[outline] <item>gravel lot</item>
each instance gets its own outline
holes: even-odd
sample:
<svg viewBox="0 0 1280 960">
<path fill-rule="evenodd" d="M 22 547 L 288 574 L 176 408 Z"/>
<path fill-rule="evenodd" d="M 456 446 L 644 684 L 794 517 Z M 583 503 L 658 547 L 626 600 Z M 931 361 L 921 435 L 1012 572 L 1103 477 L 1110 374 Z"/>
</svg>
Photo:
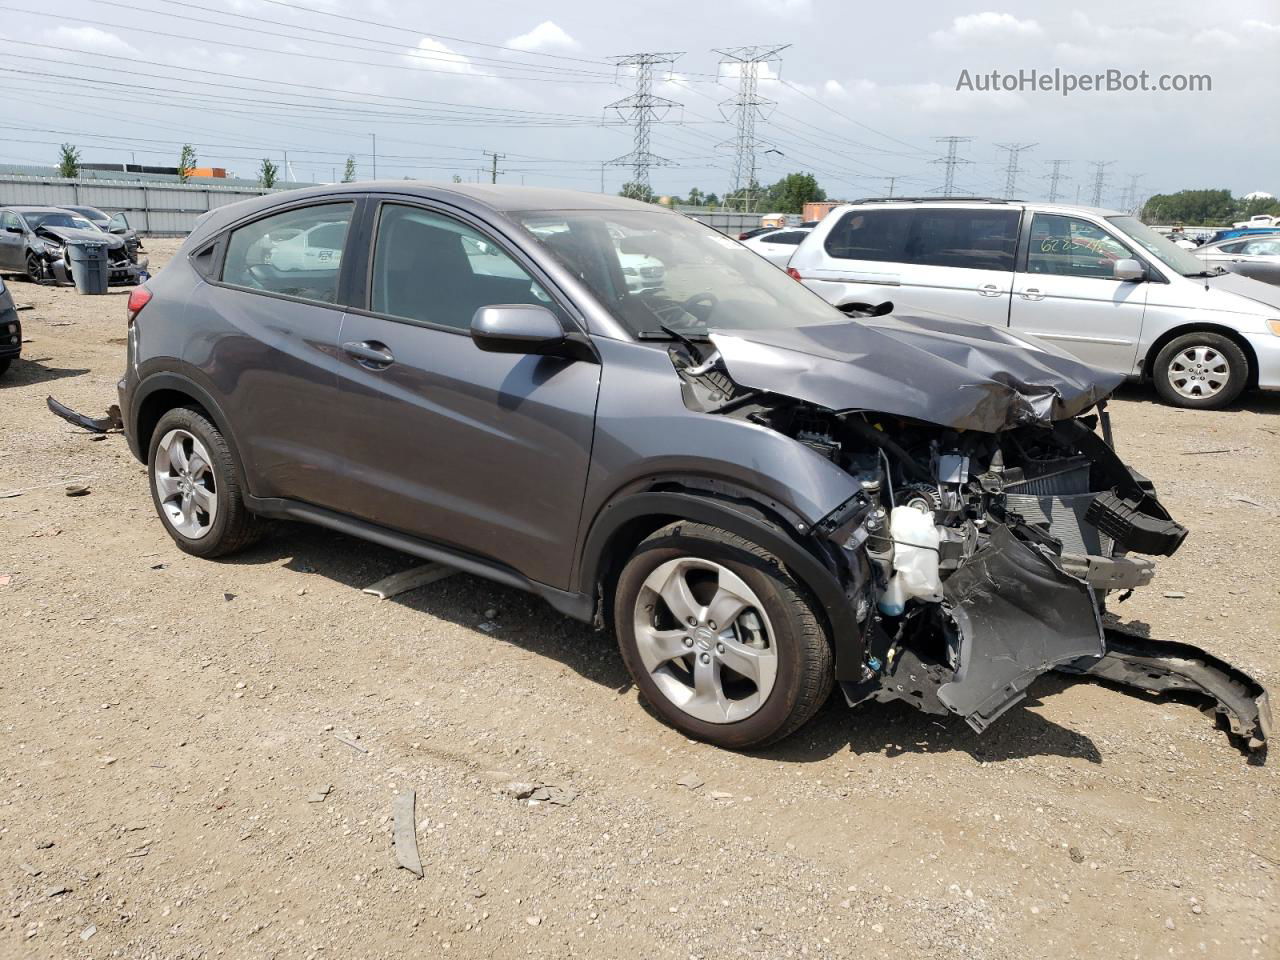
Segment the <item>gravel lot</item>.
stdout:
<svg viewBox="0 0 1280 960">
<path fill-rule="evenodd" d="M 98 443 L 45 411 L 46 394 L 97 416 L 113 401 L 124 354 L 126 289 L 97 298 L 13 281 L 29 344 L 0 386 L 0 495 L 0 552 L 0 957 L 254 958 L 491 957 L 1107 957 L 1280 957 L 1280 764 L 1252 765 L 1196 707 L 1049 677 L 984 736 L 900 706 L 828 707 L 802 733 L 759 755 L 726 754 L 660 727 L 637 700 L 612 642 L 520 593 L 461 575 L 381 603 L 360 588 L 416 560 L 323 530 L 284 525 L 254 550 L 223 563 L 180 554 L 154 516 L 142 470 L 118 434 Z M 1159 637 L 1196 643 L 1280 687 L 1280 396 L 1253 396 L 1226 413 L 1176 412 L 1135 387 L 1112 406 L 1121 453 L 1155 479 L 1169 509 L 1193 531 L 1185 546 L 1121 612 Z M 424 880 L 397 868 L 390 844 L 392 799 L 414 788 Z M 513 780 L 562 785 L 578 793 L 569 805 L 531 804 L 502 791 Z M 151 240 L 153 266 L 168 258 L 177 242 Z M 63 495 L 72 479 L 90 486 L 87 497 Z"/>
</svg>

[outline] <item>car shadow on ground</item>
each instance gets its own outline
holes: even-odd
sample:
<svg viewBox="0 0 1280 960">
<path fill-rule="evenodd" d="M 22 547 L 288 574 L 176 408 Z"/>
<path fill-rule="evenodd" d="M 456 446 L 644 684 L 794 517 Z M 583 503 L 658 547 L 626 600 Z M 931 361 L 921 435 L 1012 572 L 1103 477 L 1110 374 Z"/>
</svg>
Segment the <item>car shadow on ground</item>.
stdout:
<svg viewBox="0 0 1280 960">
<path fill-rule="evenodd" d="M 1202 411 L 1187 409 L 1181 412 L 1191 415 L 1222 412 L 1245 411 L 1267 415 L 1280 415 L 1280 391 L 1270 391 L 1248 390 L 1222 411 Z M 1124 383 L 1115 391 L 1115 399 L 1132 403 L 1158 406 L 1163 404 L 1153 387 L 1147 383 Z"/>
<path fill-rule="evenodd" d="M 1028 710 L 1077 680 L 1047 675 L 1034 684 L 1026 701 L 1014 706 L 980 737 L 958 717 L 929 716 L 901 703 L 869 704 L 850 709 L 837 691 L 808 725 L 777 745 L 751 755 L 786 762 L 819 762 L 839 753 L 884 754 L 966 752 L 977 761 L 990 762 L 1049 755 L 1082 758 L 1092 763 L 1102 763 L 1101 753 L 1090 739 Z M 380 603 L 393 603 L 504 641 L 530 653 L 560 662 L 585 679 L 621 693 L 633 687 L 613 638 L 582 623 L 561 615 L 536 596 L 471 575 L 460 574 L 382 602 L 368 596 L 371 611 Z M 281 562 L 288 569 L 319 576 L 358 591 L 391 574 L 425 562 L 395 551 L 314 526 L 279 522 L 263 543 L 222 563 L 255 565 Z M 661 721 L 645 706 L 655 726 Z"/>
<path fill-rule="evenodd" d="M 61 368 L 46 366 L 51 357 L 20 357 L 13 362 L 0 381 L 0 389 L 31 385 L 84 375 L 90 372 L 88 368 Z"/>
</svg>

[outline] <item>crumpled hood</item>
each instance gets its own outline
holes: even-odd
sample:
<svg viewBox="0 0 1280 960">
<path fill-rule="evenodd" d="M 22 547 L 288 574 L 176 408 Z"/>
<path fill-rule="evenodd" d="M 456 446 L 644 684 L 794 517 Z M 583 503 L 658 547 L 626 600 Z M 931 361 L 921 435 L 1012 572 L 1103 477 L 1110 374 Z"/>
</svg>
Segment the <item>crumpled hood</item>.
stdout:
<svg viewBox="0 0 1280 960">
<path fill-rule="evenodd" d="M 103 244 L 109 249 L 118 249 L 124 245 L 123 239 L 116 235 L 104 234 L 97 231 L 50 225 L 36 228 L 35 233 L 40 236 L 54 239 L 64 242 L 76 242 L 99 243 Z"/>
<path fill-rule="evenodd" d="M 836 411 L 859 409 L 918 419 L 954 428 L 993 432 L 1031 423 L 1069 419 L 1085 411 L 1110 394 L 1124 379 L 1124 374 L 1097 370 L 1050 344 L 982 324 L 936 317 L 899 317 L 889 316 L 765 330 L 716 329 L 710 336 L 733 380 L 738 384 L 810 402 Z"/>
</svg>

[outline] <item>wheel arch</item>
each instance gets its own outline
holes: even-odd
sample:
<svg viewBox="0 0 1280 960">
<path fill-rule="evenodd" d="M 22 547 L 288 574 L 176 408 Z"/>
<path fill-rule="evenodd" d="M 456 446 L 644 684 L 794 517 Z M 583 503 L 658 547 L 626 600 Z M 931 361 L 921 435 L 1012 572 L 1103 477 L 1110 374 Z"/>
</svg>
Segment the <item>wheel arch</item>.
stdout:
<svg viewBox="0 0 1280 960">
<path fill-rule="evenodd" d="M 134 393 L 128 424 L 131 450 L 140 461 L 146 462 L 154 428 L 165 413 L 178 407 L 195 406 L 213 422 L 228 444 L 240 475 L 239 479 L 242 489 L 248 489 L 246 482 L 247 468 L 227 417 L 215 400 L 203 387 L 183 375 L 172 372 L 160 372 L 147 377 Z"/>
<path fill-rule="evenodd" d="M 1156 360 L 1160 352 L 1172 341 L 1183 335 L 1203 332 L 1217 334 L 1230 340 L 1240 348 L 1246 359 L 1249 367 L 1246 382 L 1246 389 L 1255 389 L 1258 384 L 1258 366 L 1257 355 L 1246 337 L 1230 327 L 1210 322 L 1191 322 L 1180 325 L 1162 333 L 1152 344 L 1145 356 L 1142 373 L 1143 380 L 1149 382 L 1153 380 Z"/>
<path fill-rule="evenodd" d="M 845 588 L 837 573 L 823 559 L 790 534 L 794 523 L 771 507 L 766 497 L 754 498 L 748 492 L 720 484 L 720 489 L 686 486 L 676 479 L 665 481 L 615 496 L 600 509 L 589 528 L 578 561 L 574 589 L 593 598 L 598 622 L 608 623 L 612 608 L 612 588 L 623 565 L 643 539 L 666 525 L 683 520 L 715 526 L 750 540 L 776 556 L 794 577 L 816 600 L 815 613 L 821 618 L 836 651 L 838 676 L 863 660 L 863 637 Z"/>
</svg>

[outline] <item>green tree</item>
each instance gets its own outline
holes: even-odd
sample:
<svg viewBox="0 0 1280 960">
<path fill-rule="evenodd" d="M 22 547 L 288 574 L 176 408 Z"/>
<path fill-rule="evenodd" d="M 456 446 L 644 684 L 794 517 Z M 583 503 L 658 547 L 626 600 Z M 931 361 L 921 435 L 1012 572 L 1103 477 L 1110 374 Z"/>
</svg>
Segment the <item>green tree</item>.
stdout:
<svg viewBox="0 0 1280 960">
<path fill-rule="evenodd" d="M 80 155 L 77 147 L 68 143 L 63 143 L 60 147 L 59 168 L 59 176 L 66 178 L 74 178 L 80 175 Z"/>
<path fill-rule="evenodd" d="M 259 182 L 264 189 L 271 189 L 277 182 L 279 171 L 278 167 L 268 158 L 263 158 L 261 162 L 259 173 Z"/>
<path fill-rule="evenodd" d="M 687 202 L 690 205 L 701 205 L 705 203 L 705 195 L 696 187 L 689 190 Z"/>
<path fill-rule="evenodd" d="M 344 171 L 342 182 L 347 183 L 354 182 L 356 178 L 356 163 L 353 155 L 349 155 L 345 162 Z"/>
<path fill-rule="evenodd" d="M 702 202 L 705 206 L 715 207 L 719 205 L 721 201 L 716 193 L 713 192 L 708 194 L 703 195 Z"/>
<path fill-rule="evenodd" d="M 793 213 L 801 213 L 805 203 L 826 200 L 825 191 L 821 188 L 812 174 L 806 173 L 791 173 L 768 187 L 766 193 L 766 204 L 770 212 Z"/>
<path fill-rule="evenodd" d="M 1196 190 L 1184 190 L 1171 194 L 1157 194 L 1148 199 L 1142 211 L 1142 219 L 1148 223 L 1171 224 L 1179 223 L 1199 225 L 1226 225 L 1239 218 L 1240 204 L 1227 189 L 1200 189 Z"/>
<path fill-rule="evenodd" d="M 622 187 L 618 194 L 621 196 L 639 200 L 649 203 L 655 203 L 657 198 L 653 190 L 649 187 L 635 182 L 627 182 Z"/>
<path fill-rule="evenodd" d="M 1280 215 L 1280 200 L 1274 197 L 1255 197 L 1243 201 L 1240 211 L 1240 219 L 1246 219 L 1259 215 Z"/>
<path fill-rule="evenodd" d="M 183 144 L 180 155 L 177 168 L 177 175 L 180 182 L 187 182 L 197 162 L 197 157 L 194 147 L 190 144 Z"/>
</svg>

